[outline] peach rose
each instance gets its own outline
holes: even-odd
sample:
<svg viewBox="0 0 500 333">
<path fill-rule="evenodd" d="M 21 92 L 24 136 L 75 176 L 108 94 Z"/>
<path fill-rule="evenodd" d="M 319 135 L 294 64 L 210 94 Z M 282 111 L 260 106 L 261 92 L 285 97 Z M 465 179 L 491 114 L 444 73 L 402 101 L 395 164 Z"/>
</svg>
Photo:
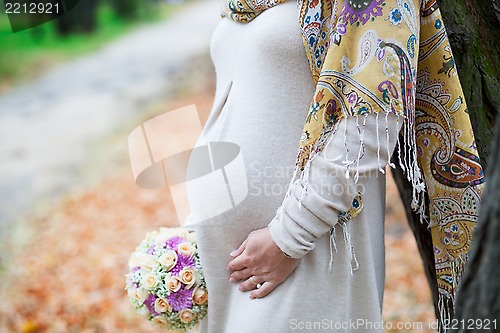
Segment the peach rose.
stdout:
<svg viewBox="0 0 500 333">
<path fill-rule="evenodd" d="M 143 304 L 146 299 L 148 298 L 149 294 L 150 293 L 146 290 L 141 288 L 137 288 L 137 289 L 132 290 L 132 298 L 138 301 L 140 303 L 138 304 Z"/>
<path fill-rule="evenodd" d="M 157 298 L 154 305 L 155 312 L 160 313 L 166 312 L 170 312 L 172 309 L 171 305 L 168 302 L 168 301 L 162 298 Z"/>
<path fill-rule="evenodd" d="M 158 261 L 161 265 L 165 266 L 166 270 L 168 271 L 177 264 L 178 257 L 175 251 L 169 250 L 159 258 Z"/>
<path fill-rule="evenodd" d="M 176 292 L 180 289 L 181 285 L 181 284 L 180 280 L 176 277 L 172 276 L 169 272 L 165 278 L 165 283 L 168 287 L 171 292 Z"/>
<path fill-rule="evenodd" d="M 202 305 L 206 303 L 208 299 L 208 293 L 205 289 L 198 287 L 196 287 L 193 292 L 193 302 L 198 305 Z"/>
<path fill-rule="evenodd" d="M 158 284 L 158 279 L 151 273 L 144 275 L 141 282 L 142 285 L 145 289 L 150 290 L 154 289 Z"/>
<path fill-rule="evenodd" d="M 196 314 L 192 311 L 188 309 L 184 309 L 179 313 L 179 317 L 182 322 L 184 323 L 188 323 L 194 320 L 196 316 Z"/>
<path fill-rule="evenodd" d="M 192 257 L 190 256 L 194 255 L 195 249 L 193 245 L 189 242 L 185 242 L 178 244 L 178 245 L 177 249 L 179 253 L 185 256 Z"/>
<path fill-rule="evenodd" d="M 167 318 L 160 316 L 155 316 L 154 318 L 153 316 L 152 322 L 156 325 L 162 328 L 168 329 L 171 328 L 171 324 L 168 322 Z"/>
<path fill-rule="evenodd" d="M 192 287 L 195 283 L 197 279 L 197 273 L 194 269 L 189 267 L 184 267 L 179 273 L 180 281 L 186 285 L 186 289 L 188 289 Z"/>
</svg>

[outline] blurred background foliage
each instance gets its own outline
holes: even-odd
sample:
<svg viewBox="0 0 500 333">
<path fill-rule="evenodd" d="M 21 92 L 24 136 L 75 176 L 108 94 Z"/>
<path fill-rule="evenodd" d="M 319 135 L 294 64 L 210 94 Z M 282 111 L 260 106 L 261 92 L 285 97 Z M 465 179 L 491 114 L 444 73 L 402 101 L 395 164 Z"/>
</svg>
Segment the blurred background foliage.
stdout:
<svg viewBox="0 0 500 333">
<path fill-rule="evenodd" d="M 167 18 L 177 10 L 183 1 L 139 0 L 81 0 L 76 6 L 66 14 L 49 22 L 33 28 L 13 33 L 7 16 L 4 11 L 0 11 L 0 91 L 14 84 L 32 79 L 54 65 L 75 56 L 91 52 L 142 24 L 154 23 Z"/>
</svg>

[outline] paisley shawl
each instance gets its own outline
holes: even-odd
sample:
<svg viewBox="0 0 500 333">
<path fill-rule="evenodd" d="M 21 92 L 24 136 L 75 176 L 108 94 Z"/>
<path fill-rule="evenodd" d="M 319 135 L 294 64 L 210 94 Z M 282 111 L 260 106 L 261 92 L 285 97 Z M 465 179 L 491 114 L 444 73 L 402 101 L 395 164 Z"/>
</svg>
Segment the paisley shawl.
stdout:
<svg viewBox="0 0 500 333">
<path fill-rule="evenodd" d="M 310 164 L 316 154 L 320 152 L 336 132 L 339 121 L 343 118 L 354 116 L 364 124 L 364 117 L 370 113 L 376 113 L 380 123 L 391 112 L 404 121 L 395 155 L 413 188 L 412 208 L 420 214 L 422 222 L 426 220 L 431 231 L 439 296 L 440 329 L 446 331 L 443 323 L 452 317 L 456 293 L 470 249 L 484 183 L 484 178 L 464 97 L 440 11 L 435 0 L 298 0 L 298 19 L 309 64 L 316 88 L 300 140 L 295 172 L 292 182 L 300 178 L 307 179 Z M 243 23 L 250 22 L 264 11 L 287 0 L 229 0 L 222 15 Z M 353 207 L 347 212 L 339 212 L 339 222 L 346 222 L 358 215 L 362 208 L 362 197 L 359 193 L 353 200 Z M 359 162 L 360 156 L 350 156 L 346 152 L 346 177 L 350 177 L 349 167 Z M 378 139 L 378 145 L 389 141 L 389 131 L 387 137 Z M 428 214 L 425 208 L 425 196 L 429 197 Z M 362 124 L 355 132 L 363 133 Z M 359 145 L 363 148 L 362 133 Z M 385 171 L 380 164 L 380 173 Z"/>
</svg>

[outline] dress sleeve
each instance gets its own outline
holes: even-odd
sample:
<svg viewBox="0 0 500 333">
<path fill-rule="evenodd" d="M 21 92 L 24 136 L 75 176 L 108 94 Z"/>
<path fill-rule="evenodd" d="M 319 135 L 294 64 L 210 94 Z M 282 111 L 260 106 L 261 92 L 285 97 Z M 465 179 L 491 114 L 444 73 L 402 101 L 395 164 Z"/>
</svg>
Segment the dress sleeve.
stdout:
<svg viewBox="0 0 500 333">
<path fill-rule="evenodd" d="M 384 170 L 395 148 L 403 120 L 391 113 L 384 115 L 372 114 L 364 116 L 343 118 L 339 123 L 329 143 L 311 162 L 307 184 L 301 178 L 290 185 L 289 193 L 276 215 L 269 225 L 271 236 L 279 248 L 290 257 L 299 258 L 314 248 L 316 240 L 331 229 L 338 221 L 338 213 L 349 211 L 354 198 L 358 193 L 357 189 L 366 178 Z"/>
</svg>

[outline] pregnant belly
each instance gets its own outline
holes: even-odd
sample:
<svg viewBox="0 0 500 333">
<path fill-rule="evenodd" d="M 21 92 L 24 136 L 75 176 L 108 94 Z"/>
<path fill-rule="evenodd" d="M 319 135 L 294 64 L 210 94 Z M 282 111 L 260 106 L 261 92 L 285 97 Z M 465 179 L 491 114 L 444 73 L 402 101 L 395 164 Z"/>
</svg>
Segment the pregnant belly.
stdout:
<svg viewBox="0 0 500 333">
<path fill-rule="evenodd" d="M 285 195 L 293 170 L 293 163 L 294 149 L 291 147 L 289 156 L 284 157 L 282 152 L 288 150 L 275 151 L 266 145 L 255 145 L 255 142 L 234 138 L 226 137 L 221 141 L 211 142 L 211 162 L 205 161 L 205 165 L 211 163 L 213 167 L 209 172 L 202 172 L 203 176 L 187 183 L 187 191 L 189 200 L 190 212 L 188 219 L 189 224 L 207 224 L 211 225 L 242 224 L 255 229 L 266 226 L 271 220 Z M 191 156 L 191 167 L 195 168 L 203 163 L 195 156 Z M 232 152 L 223 151 L 219 148 L 229 146 L 237 150 Z M 201 147 L 206 150 L 207 146 Z"/>
</svg>

